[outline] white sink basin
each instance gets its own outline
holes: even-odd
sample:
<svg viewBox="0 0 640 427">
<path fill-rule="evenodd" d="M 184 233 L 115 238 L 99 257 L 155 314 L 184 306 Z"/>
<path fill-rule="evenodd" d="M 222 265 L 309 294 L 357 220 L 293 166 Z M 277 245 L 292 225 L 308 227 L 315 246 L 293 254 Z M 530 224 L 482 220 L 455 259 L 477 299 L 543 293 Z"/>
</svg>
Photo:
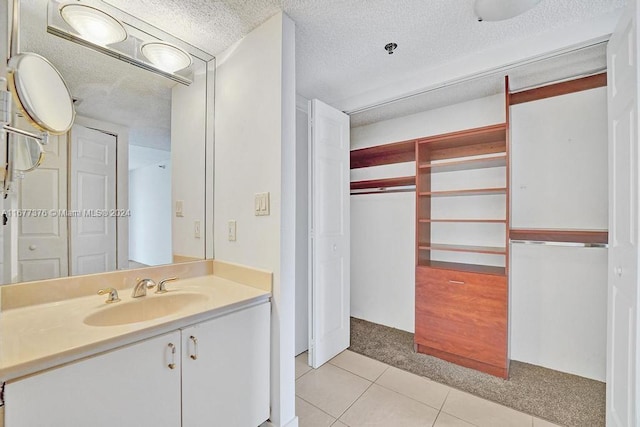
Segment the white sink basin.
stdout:
<svg viewBox="0 0 640 427">
<path fill-rule="evenodd" d="M 113 326 L 141 322 L 155 319 L 173 314 L 193 304 L 206 301 L 208 297 L 202 294 L 190 293 L 179 293 L 175 294 L 166 294 L 162 295 L 141 297 L 131 301 L 122 303 L 115 303 L 88 316 L 84 319 L 84 323 L 90 326 Z"/>
</svg>

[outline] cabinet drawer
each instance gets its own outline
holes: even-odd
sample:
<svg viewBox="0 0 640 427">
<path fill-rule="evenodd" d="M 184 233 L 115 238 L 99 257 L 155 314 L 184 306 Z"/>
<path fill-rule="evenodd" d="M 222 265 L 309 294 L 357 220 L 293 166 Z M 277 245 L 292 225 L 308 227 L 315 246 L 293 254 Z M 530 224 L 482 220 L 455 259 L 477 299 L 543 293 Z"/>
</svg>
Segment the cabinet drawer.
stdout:
<svg viewBox="0 0 640 427">
<path fill-rule="evenodd" d="M 415 340 L 419 344 L 460 356 L 496 366 L 504 366 L 506 361 L 508 304 L 507 279 L 503 276 L 498 276 L 429 268 L 419 266 L 416 270 L 416 329 Z"/>
</svg>

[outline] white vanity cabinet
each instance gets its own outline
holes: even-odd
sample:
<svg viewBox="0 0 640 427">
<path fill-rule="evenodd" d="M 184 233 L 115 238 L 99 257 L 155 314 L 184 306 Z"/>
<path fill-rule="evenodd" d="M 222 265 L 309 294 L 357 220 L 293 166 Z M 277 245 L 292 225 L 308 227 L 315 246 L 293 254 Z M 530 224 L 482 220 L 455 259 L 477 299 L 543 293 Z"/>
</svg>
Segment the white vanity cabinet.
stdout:
<svg viewBox="0 0 640 427">
<path fill-rule="evenodd" d="M 5 427 L 57 427 L 66 426 L 121 427 L 160 426 L 175 427 L 180 425 L 181 412 L 180 403 L 181 393 L 180 348 L 180 331 L 175 331 L 96 356 L 7 383 L 5 389 Z M 173 370 L 168 366 L 174 362 Z M 171 354 L 175 347 L 177 353 Z"/>
<path fill-rule="evenodd" d="M 30 376 L 7 382 L 5 388 L 5 427 L 73 427 L 77 426 L 106 427 L 193 427 L 198 426 L 257 427 L 270 417 L 270 302 L 266 301 L 194 325 Z"/>
<path fill-rule="evenodd" d="M 269 404 L 270 388 L 269 384 L 270 346 L 270 304 L 268 302 L 186 328 L 182 330 L 182 413 L 183 427 L 211 426 L 242 427 L 256 427 L 269 418 Z"/>
</svg>

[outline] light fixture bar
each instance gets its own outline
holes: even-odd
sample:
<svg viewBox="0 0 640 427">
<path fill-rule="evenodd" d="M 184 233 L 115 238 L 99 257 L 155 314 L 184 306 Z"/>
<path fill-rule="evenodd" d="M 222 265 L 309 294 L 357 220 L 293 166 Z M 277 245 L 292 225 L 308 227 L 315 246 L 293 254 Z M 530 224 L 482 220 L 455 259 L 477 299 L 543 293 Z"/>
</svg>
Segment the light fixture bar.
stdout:
<svg viewBox="0 0 640 427">
<path fill-rule="evenodd" d="M 47 25 L 47 32 L 51 34 L 73 42 L 112 57 L 138 67 L 155 73 L 187 86 L 191 84 L 192 80 L 177 74 L 164 71 L 152 65 L 139 60 L 128 55 L 114 50 L 107 47 L 95 44 L 80 37 L 51 25 Z"/>
</svg>

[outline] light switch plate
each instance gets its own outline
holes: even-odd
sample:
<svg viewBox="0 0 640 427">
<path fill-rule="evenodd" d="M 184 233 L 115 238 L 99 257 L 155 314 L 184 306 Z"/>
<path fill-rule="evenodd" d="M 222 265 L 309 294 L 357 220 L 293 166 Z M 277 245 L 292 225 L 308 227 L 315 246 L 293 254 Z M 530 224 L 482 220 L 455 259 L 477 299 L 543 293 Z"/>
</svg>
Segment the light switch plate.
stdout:
<svg viewBox="0 0 640 427">
<path fill-rule="evenodd" d="M 196 238 L 200 238 L 201 236 L 201 232 L 200 221 L 195 221 L 194 224 L 194 237 Z"/>
<path fill-rule="evenodd" d="M 264 193 L 256 193 L 255 196 L 254 207 L 256 216 L 265 216 L 270 215 L 270 195 L 269 191 Z"/>
<path fill-rule="evenodd" d="M 236 221 L 234 220 L 229 220 L 228 223 L 228 241 L 236 241 Z"/>
<path fill-rule="evenodd" d="M 181 200 L 177 200 L 175 204 L 175 216 L 178 217 L 184 217 L 183 208 L 183 201 Z"/>
</svg>

